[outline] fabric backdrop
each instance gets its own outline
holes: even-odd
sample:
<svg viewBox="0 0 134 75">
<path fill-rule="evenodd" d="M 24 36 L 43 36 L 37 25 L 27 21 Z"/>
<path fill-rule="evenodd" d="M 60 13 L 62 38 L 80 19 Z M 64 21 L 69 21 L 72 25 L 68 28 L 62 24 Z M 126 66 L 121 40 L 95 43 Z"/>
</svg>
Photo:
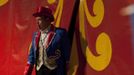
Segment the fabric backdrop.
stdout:
<svg viewBox="0 0 134 75">
<path fill-rule="evenodd" d="M 36 26 L 35 20 L 32 14 L 35 11 L 36 7 L 41 5 L 44 6 L 49 6 L 53 11 L 53 12 L 55 19 L 54 25 L 57 27 L 61 27 L 66 29 L 68 32 L 68 34 L 72 44 L 71 54 L 70 58 L 69 75 L 134 75 L 134 48 L 134 15 L 130 15 L 124 16 L 121 13 L 122 8 L 126 7 L 127 5 L 132 4 L 133 0 L 0 0 L 0 66 L 0 75 L 23 75 L 25 65 L 26 65 L 28 53 L 29 51 L 29 45 L 31 41 L 32 33 L 38 29 L 37 24 Z M 33 70 L 33 75 L 35 75 L 35 73 Z"/>
</svg>

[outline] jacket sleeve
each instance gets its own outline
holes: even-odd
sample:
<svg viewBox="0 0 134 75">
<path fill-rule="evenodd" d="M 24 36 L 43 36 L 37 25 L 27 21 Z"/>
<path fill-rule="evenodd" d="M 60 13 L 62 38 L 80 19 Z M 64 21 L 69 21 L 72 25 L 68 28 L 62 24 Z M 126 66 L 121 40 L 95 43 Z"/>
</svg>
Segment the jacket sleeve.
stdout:
<svg viewBox="0 0 134 75">
<path fill-rule="evenodd" d="M 33 47 L 34 43 L 34 38 L 33 36 L 32 42 L 29 48 L 31 50 L 29 52 L 27 64 L 24 71 L 24 75 L 31 75 L 32 73 L 32 72 L 34 65 L 35 61 L 34 60 L 34 45 Z"/>
<path fill-rule="evenodd" d="M 24 75 L 31 75 L 32 74 L 33 66 L 32 64 L 27 63 L 27 64 L 24 71 Z"/>
</svg>

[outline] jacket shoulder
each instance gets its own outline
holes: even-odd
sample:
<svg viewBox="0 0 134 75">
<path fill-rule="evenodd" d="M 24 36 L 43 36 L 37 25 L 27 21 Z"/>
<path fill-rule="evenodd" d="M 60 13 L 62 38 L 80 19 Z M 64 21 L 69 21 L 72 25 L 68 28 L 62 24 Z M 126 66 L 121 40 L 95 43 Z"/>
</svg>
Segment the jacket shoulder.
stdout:
<svg viewBox="0 0 134 75">
<path fill-rule="evenodd" d="M 63 33 L 67 33 L 66 29 L 62 28 L 56 28 L 56 32 Z"/>
</svg>

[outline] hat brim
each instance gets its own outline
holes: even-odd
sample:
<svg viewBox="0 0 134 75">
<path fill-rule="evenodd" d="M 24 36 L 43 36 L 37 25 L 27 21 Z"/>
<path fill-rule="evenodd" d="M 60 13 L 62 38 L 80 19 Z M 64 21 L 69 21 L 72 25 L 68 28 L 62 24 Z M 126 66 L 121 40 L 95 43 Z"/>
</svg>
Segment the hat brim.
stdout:
<svg viewBox="0 0 134 75">
<path fill-rule="evenodd" d="M 44 15 L 40 13 L 33 13 L 33 16 L 36 17 L 40 17 L 49 18 L 49 19 L 51 22 L 54 21 L 54 16 L 52 14 L 50 15 L 49 16 L 44 14 Z"/>
<path fill-rule="evenodd" d="M 33 13 L 34 18 L 35 17 L 39 17 L 44 16 L 40 13 Z"/>
</svg>

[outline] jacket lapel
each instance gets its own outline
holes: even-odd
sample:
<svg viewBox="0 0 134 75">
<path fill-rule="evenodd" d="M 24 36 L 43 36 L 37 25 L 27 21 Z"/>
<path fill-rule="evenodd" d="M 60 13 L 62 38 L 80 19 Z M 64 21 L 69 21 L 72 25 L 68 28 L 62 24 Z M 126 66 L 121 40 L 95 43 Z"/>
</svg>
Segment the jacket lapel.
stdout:
<svg viewBox="0 0 134 75">
<path fill-rule="evenodd" d="M 39 41 L 41 33 L 42 32 L 37 32 L 37 34 L 35 38 L 36 48 L 38 48 Z"/>
<path fill-rule="evenodd" d="M 46 38 L 46 41 L 44 45 L 45 45 L 46 49 L 47 49 L 52 42 L 52 40 L 53 40 L 56 33 L 53 31 L 55 31 L 55 27 L 52 25 L 51 24 L 50 30 Z"/>
<path fill-rule="evenodd" d="M 45 42 L 44 47 L 47 49 L 52 42 L 52 40 L 53 40 L 56 33 L 54 32 L 55 30 L 55 28 L 52 24 L 46 38 L 46 41 L 43 42 Z M 37 32 L 37 34 L 35 38 L 36 48 L 38 48 L 38 46 L 40 38 L 41 32 Z"/>
<path fill-rule="evenodd" d="M 46 46 L 46 50 L 52 42 L 52 40 L 53 40 L 56 33 L 54 32 L 49 32 L 49 33 L 46 39 L 47 39 L 45 46 L 46 44 L 45 48 Z"/>
</svg>

